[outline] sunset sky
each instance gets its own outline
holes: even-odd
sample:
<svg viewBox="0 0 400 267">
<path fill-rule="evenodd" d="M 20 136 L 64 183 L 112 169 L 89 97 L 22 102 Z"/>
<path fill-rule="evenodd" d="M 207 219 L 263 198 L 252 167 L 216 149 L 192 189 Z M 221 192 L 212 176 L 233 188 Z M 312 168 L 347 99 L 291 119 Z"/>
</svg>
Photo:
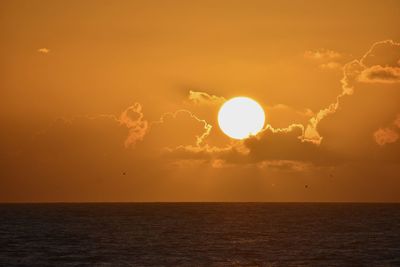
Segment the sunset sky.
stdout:
<svg viewBox="0 0 400 267">
<path fill-rule="evenodd" d="M 0 124 L 0 202 L 183 201 L 322 201 L 400 202 L 400 1 L 167 1 L 0 1 Z M 236 96 L 247 96 L 257 101 L 265 110 L 266 122 L 264 129 L 255 136 L 242 140 L 231 139 L 221 131 L 217 121 L 218 111 L 225 101 Z"/>
</svg>

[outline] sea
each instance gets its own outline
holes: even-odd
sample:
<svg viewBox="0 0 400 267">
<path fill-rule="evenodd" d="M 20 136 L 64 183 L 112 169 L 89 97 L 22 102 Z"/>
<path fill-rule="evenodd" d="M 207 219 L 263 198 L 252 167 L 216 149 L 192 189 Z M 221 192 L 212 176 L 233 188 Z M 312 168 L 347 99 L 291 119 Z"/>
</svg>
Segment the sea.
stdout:
<svg viewBox="0 0 400 267">
<path fill-rule="evenodd" d="M 57 204 L 0 204 L 0 266 L 181 266 L 400 266 L 400 204 L 315 203 L 79 203 L 73 204 L 59 203 Z"/>
</svg>

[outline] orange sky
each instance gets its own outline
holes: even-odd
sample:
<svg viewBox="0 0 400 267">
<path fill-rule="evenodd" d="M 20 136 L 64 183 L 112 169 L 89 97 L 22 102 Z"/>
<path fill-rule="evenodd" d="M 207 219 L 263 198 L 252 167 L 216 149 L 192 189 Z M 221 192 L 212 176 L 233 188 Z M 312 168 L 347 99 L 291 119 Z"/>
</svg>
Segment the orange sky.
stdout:
<svg viewBox="0 0 400 267">
<path fill-rule="evenodd" d="M 400 34 L 399 25 L 400 3 L 395 1 L 249 1 L 0 1 L 0 73 L 0 202 L 95 201 L 391 201 L 400 202 Z M 217 124 L 217 112 L 223 101 L 238 95 L 252 97 L 265 108 L 267 125 L 258 135 L 243 141 L 233 141 L 222 133 Z"/>
</svg>

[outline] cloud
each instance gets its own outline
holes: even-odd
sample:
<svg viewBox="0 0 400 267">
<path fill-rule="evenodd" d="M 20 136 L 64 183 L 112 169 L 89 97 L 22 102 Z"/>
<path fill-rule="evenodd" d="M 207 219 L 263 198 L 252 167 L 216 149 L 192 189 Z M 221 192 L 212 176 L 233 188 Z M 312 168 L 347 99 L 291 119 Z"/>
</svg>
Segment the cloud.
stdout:
<svg viewBox="0 0 400 267">
<path fill-rule="evenodd" d="M 374 79 L 374 83 L 387 83 L 389 79 L 392 81 L 397 80 L 398 75 L 397 70 L 393 71 L 394 67 L 387 67 L 389 65 L 397 62 L 398 56 L 400 53 L 400 43 L 397 43 L 391 40 L 384 40 L 373 44 L 369 50 L 360 58 L 347 63 L 343 67 L 343 76 L 341 80 L 342 90 L 340 94 L 336 97 L 336 101 L 325 108 L 320 110 L 309 122 L 304 133 L 303 140 L 314 142 L 316 144 L 320 144 L 323 138 L 318 131 L 318 124 L 327 116 L 334 113 L 339 109 L 341 97 L 352 95 L 354 91 L 355 84 L 359 81 L 361 76 L 366 72 L 371 74 L 371 70 L 380 70 L 380 76 L 375 71 L 375 75 L 366 76 Z M 381 72 L 385 69 L 385 73 Z M 368 64 L 375 64 L 371 66 Z M 390 72 L 388 73 L 389 68 L 390 68 Z M 378 80 L 377 77 L 381 77 Z"/>
<path fill-rule="evenodd" d="M 266 160 L 257 164 L 257 167 L 263 169 L 276 169 L 282 171 L 300 172 L 305 171 L 311 168 L 312 164 L 307 162 L 288 160 Z"/>
<path fill-rule="evenodd" d="M 399 113 L 393 123 L 397 128 L 400 128 L 400 115 Z"/>
<path fill-rule="evenodd" d="M 374 132 L 373 136 L 377 144 L 381 146 L 392 143 L 397 142 L 400 136 L 400 114 L 397 114 L 397 116 L 395 120 L 388 127 L 384 128 L 380 128 L 376 131 Z"/>
<path fill-rule="evenodd" d="M 262 132 L 256 136 L 244 140 L 244 145 L 249 151 L 248 155 L 252 161 L 257 162 L 265 160 L 287 160 L 304 161 L 317 160 L 320 148 L 313 143 L 302 140 L 303 133 L 303 129 L 302 125 L 292 125 L 285 129 L 274 129 L 270 127 L 267 128 Z"/>
<path fill-rule="evenodd" d="M 400 81 L 400 67 L 392 67 L 386 66 L 376 65 L 369 68 L 364 69 L 360 74 L 358 78 L 358 81 L 368 83 L 399 83 Z"/>
<path fill-rule="evenodd" d="M 221 104 L 225 102 L 227 100 L 223 97 L 217 96 L 208 94 L 208 93 L 203 92 L 195 91 L 190 90 L 189 93 L 188 100 L 196 104 Z"/>
<path fill-rule="evenodd" d="M 317 50 L 309 50 L 304 53 L 304 57 L 308 59 L 317 60 L 327 60 L 338 59 L 342 57 L 342 55 L 338 52 L 332 50 L 326 49 L 319 49 Z"/>
<path fill-rule="evenodd" d="M 148 147 L 151 143 L 158 144 L 158 149 L 162 150 L 167 147 L 175 147 L 181 145 L 197 147 L 201 147 L 211 131 L 212 125 L 205 120 L 201 119 L 192 112 L 185 109 L 180 109 L 176 111 L 163 113 L 158 120 L 150 122 L 144 119 L 144 115 L 142 111 L 142 105 L 139 103 L 135 103 L 122 112 L 118 119 L 120 124 L 126 126 L 129 130 L 129 134 L 125 141 L 125 147 L 134 147 L 138 142 L 147 139 L 151 139 L 146 142 Z M 206 101 L 207 97 L 207 93 L 196 92 L 192 92 L 193 99 L 198 99 L 195 101 Z M 213 101 L 219 98 L 214 96 L 209 98 L 209 101 Z M 184 141 L 188 142 L 189 139 L 195 141 L 184 144 Z M 184 127 L 185 131 L 181 131 L 182 127 Z"/>
<path fill-rule="evenodd" d="M 329 177 L 329 172 L 334 168 L 349 168 L 344 172 L 335 176 L 335 180 L 342 179 L 337 183 L 347 184 L 349 179 L 359 179 L 362 186 L 366 177 L 371 178 L 379 177 L 381 171 L 398 165 L 399 142 L 393 145 L 377 146 L 363 154 L 359 153 L 356 157 L 342 159 L 326 148 L 325 142 L 318 146 L 303 140 L 304 128 L 302 124 L 294 124 L 284 128 L 274 128 L 268 125 L 260 134 L 249 139 L 228 144 L 218 147 L 208 145 L 205 133 L 211 134 L 209 123 L 185 109 L 163 114 L 158 121 L 146 122 L 147 127 L 137 127 L 145 122 L 142 107 L 138 102 L 129 107 L 118 117 L 108 115 L 78 117 L 69 121 L 61 120 L 54 123 L 42 133 L 37 135 L 26 145 L 19 155 L 3 156 L 0 166 L 4 174 L 0 180 L 0 195 L 3 200 L 68 201 L 175 201 L 214 200 L 208 193 L 214 188 L 218 188 L 215 196 L 220 196 L 225 189 L 237 184 L 237 192 L 234 198 L 243 201 L 243 188 L 250 186 L 249 195 L 253 196 L 255 190 L 260 190 L 260 195 L 270 201 L 270 196 L 264 185 L 273 182 L 285 190 L 297 184 L 312 183 L 333 186 L 323 177 Z M 142 129 L 135 132 L 135 149 L 124 149 L 128 131 L 131 137 L 130 129 Z M 393 128 L 400 124 L 400 114 L 393 121 Z M 392 177 L 397 178 L 394 174 L 386 172 L 383 179 Z M 336 191 L 339 196 L 342 192 L 343 186 Z M 7 143 L 8 139 L 0 138 L 0 142 Z M 227 199 L 232 196 L 232 191 L 228 191 Z M 372 144 L 371 131 L 368 137 Z M 162 150 L 161 155 L 153 152 Z M 340 142 L 349 141 L 343 137 Z M 186 131 L 179 131 L 184 127 Z"/>
<path fill-rule="evenodd" d="M 233 142 L 228 145 L 221 147 L 209 146 L 204 138 L 200 147 L 183 146 L 166 151 L 170 158 L 189 158 L 204 159 L 212 163 L 215 168 L 221 168 L 230 164 L 249 164 L 274 161 L 287 162 L 299 162 L 304 165 L 313 162 L 319 164 L 335 163 L 339 161 L 340 156 L 328 150 L 326 146 L 321 146 L 323 137 L 318 131 L 319 123 L 328 116 L 337 112 L 341 106 L 343 97 L 352 95 L 363 72 L 371 68 L 370 64 L 382 64 L 387 67 L 392 62 L 397 63 L 397 59 L 393 61 L 394 53 L 400 49 L 400 45 L 390 40 L 374 43 L 368 51 L 359 59 L 348 62 L 342 67 L 343 75 L 341 81 L 341 91 L 336 97 L 336 101 L 315 113 L 310 110 L 302 113 L 309 120 L 304 123 L 293 123 L 286 127 L 274 127 L 270 125 L 266 125 L 262 132 L 255 136 L 242 141 Z M 217 103 L 224 98 L 200 92 L 190 92 L 190 99 L 195 103 Z M 377 131 L 375 138 L 378 143 L 393 142 L 396 138 L 392 131 L 382 129 Z M 315 56 L 309 52 L 306 56 L 320 58 L 333 58 L 340 56 L 329 50 L 326 55 L 320 52 Z M 271 110 L 289 110 L 286 105 L 277 105 L 269 108 Z M 341 151 L 342 156 L 347 157 L 346 151 Z M 390 51 L 391 56 L 387 56 L 386 51 Z M 400 126 L 400 118 L 396 121 Z"/>
<path fill-rule="evenodd" d="M 316 50 L 309 50 L 305 52 L 303 56 L 307 59 L 312 61 L 318 63 L 319 68 L 325 70 L 331 70 L 340 69 L 341 65 L 342 64 L 337 61 L 340 61 L 343 57 L 344 56 L 340 53 L 332 50 L 326 49 L 320 49 Z"/>
<path fill-rule="evenodd" d="M 377 65 L 384 66 L 399 67 L 398 61 L 400 58 L 400 44 L 392 40 L 385 40 L 374 43 L 366 54 L 362 58 L 359 63 L 365 67 L 369 67 Z"/>
<path fill-rule="evenodd" d="M 173 161 L 185 159 L 198 160 L 204 160 L 213 164 L 216 162 L 216 164 L 227 166 L 229 164 L 238 164 L 242 165 L 250 162 L 247 156 L 249 151 L 244 145 L 242 141 L 233 141 L 233 143 L 228 144 L 222 147 L 212 146 L 206 144 L 202 146 L 182 145 L 178 146 L 174 148 L 165 148 L 163 151 L 163 157 Z"/>
<path fill-rule="evenodd" d="M 389 128 L 381 128 L 374 132 L 374 135 L 373 135 L 376 142 L 378 144 L 381 146 L 385 145 L 386 144 L 393 143 L 397 141 L 399 137 L 399 134 L 395 131 Z"/>
<path fill-rule="evenodd" d="M 40 48 L 36 51 L 43 54 L 48 54 L 50 51 L 50 49 L 46 48 Z"/>
<path fill-rule="evenodd" d="M 310 109 L 306 108 L 302 110 L 297 110 L 293 108 L 283 104 L 276 104 L 278 105 L 268 106 L 263 109 L 270 111 L 268 112 L 278 111 L 280 112 L 285 111 L 289 111 L 303 117 L 309 117 L 313 116 L 313 112 Z"/>
<path fill-rule="evenodd" d="M 376 42 L 361 59 L 352 61 L 343 66 L 342 91 L 336 98 L 335 102 L 315 113 L 308 109 L 301 111 L 294 111 L 307 120 L 303 123 L 293 123 L 286 127 L 274 127 L 268 124 L 258 135 L 243 141 L 232 142 L 224 145 L 210 145 L 207 140 L 212 132 L 212 125 L 204 119 L 200 118 L 188 109 L 181 109 L 174 112 L 167 112 L 161 115 L 160 120 L 149 122 L 144 119 L 141 104 L 135 103 L 122 112 L 118 120 L 119 124 L 128 128 L 129 133 L 125 141 L 125 147 L 134 146 L 140 141 L 150 138 L 147 144 L 154 143 L 163 153 L 167 158 L 176 159 L 185 159 L 189 158 L 206 160 L 212 162 L 215 167 L 227 166 L 227 164 L 236 163 L 246 164 L 250 163 L 275 160 L 307 162 L 320 160 L 320 149 L 316 145 L 320 145 L 323 138 L 318 131 L 318 125 L 325 117 L 336 112 L 339 108 L 341 98 L 353 94 L 355 84 L 359 81 L 365 71 L 373 69 L 386 70 L 390 67 L 367 66 L 365 62 L 377 62 L 376 54 L 374 60 L 370 60 L 371 54 L 375 54 L 375 48 L 379 48 L 380 54 L 385 51 L 386 46 L 394 46 L 398 49 L 398 44 L 391 41 Z M 189 91 L 188 102 L 195 106 L 204 105 L 220 105 L 227 100 L 223 97 L 199 91 Z M 383 129 L 379 129 L 374 136 L 378 144 L 394 142 L 395 138 L 393 132 Z M 325 50 L 312 53 L 307 51 L 306 56 L 317 59 L 329 59 L 341 57 L 339 53 L 329 50 Z M 184 124 L 186 128 L 190 124 L 194 125 L 185 137 L 179 130 Z M 293 110 L 285 105 L 270 106 L 270 110 Z M 387 57 L 385 61 L 380 61 L 381 65 L 390 61 Z"/>
<path fill-rule="evenodd" d="M 168 119 L 169 118 L 176 119 L 178 116 L 183 114 L 189 117 L 190 120 L 194 121 L 203 125 L 203 132 L 200 134 L 196 135 L 196 140 L 195 145 L 198 147 L 202 146 L 204 141 L 206 137 L 210 134 L 212 127 L 206 120 L 198 118 L 198 117 L 191 112 L 187 110 L 182 109 L 174 112 L 170 112 L 164 113 L 158 121 L 155 121 L 151 123 L 151 128 L 158 124 L 164 124 Z M 174 130 L 179 131 L 178 125 Z"/>
<path fill-rule="evenodd" d="M 137 144 L 135 143 L 142 140 L 146 134 L 148 130 L 148 122 L 142 118 L 144 117 L 142 111 L 142 107 L 140 103 L 135 103 L 120 114 L 119 120 L 120 124 L 125 125 L 129 130 L 129 134 L 125 141 L 125 146 L 127 147 Z"/>
<path fill-rule="evenodd" d="M 342 65 L 341 64 L 337 62 L 332 61 L 330 62 L 324 63 L 318 66 L 322 69 L 331 70 L 337 69 L 341 69 L 340 68 Z"/>
<path fill-rule="evenodd" d="M 266 160 L 277 160 L 308 161 L 318 159 L 317 153 L 320 148 L 313 143 L 301 140 L 303 133 L 303 126 L 299 124 L 293 124 L 286 128 L 274 128 L 269 125 L 260 133 L 255 136 L 246 139 L 233 142 L 223 147 L 208 146 L 207 144 L 199 147 L 187 146 L 180 146 L 174 149 L 170 149 L 166 150 L 164 155 L 168 158 L 173 159 L 192 159 L 197 160 L 202 159 L 211 162 L 215 168 L 219 168 L 229 166 L 233 164 L 245 165 L 259 163 Z"/>
<path fill-rule="evenodd" d="M 397 43 L 390 41 L 376 42 L 360 59 L 348 62 L 342 66 L 343 75 L 341 81 L 341 90 L 333 103 L 315 113 L 308 109 L 298 111 L 285 105 L 277 105 L 265 108 L 268 114 L 286 112 L 291 119 L 297 114 L 297 120 L 302 123 L 289 123 L 289 126 L 283 126 L 275 127 L 269 123 L 258 135 L 244 140 L 232 141 L 224 145 L 210 145 L 208 141 L 212 133 L 211 128 L 196 145 L 184 145 L 166 148 L 163 152 L 163 157 L 173 162 L 178 160 L 182 165 L 189 160 L 200 161 L 208 164 L 215 169 L 231 169 L 235 166 L 264 168 L 285 171 L 299 171 L 306 172 L 316 168 L 328 168 L 339 165 L 350 160 L 364 160 L 368 161 L 373 159 L 371 154 L 366 153 L 365 149 L 372 151 L 382 161 L 395 161 L 393 149 L 382 151 L 375 150 L 370 134 L 364 131 L 352 130 L 360 135 L 351 136 L 353 142 L 346 139 L 336 140 L 334 135 L 328 134 L 329 139 L 322 143 L 323 136 L 319 131 L 320 122 L 330 115 L 336 113 L 345 103 L 347 113 L 349 101 L 343 97 L 353 95 L 356 87 L 362 87 L 359 78 L 362 72 L 378 62 L 384 66 L 389 66 L 393 60 L 393 56 L 388 56 L 384 53 L 390 50 L 392 54 L 400 48 Z M 190 101 L 194 106 L 203 105 L 216 105 L 222 103 L 225 98 L 202 92 L 196 92 L 190 91 L 189 96 Z M 383 129 L 378 130 L 374 137 L 379 144 L 396 142 L 398 134 L 392 125 L 390 131 Z M 362 149 L 356 143 L 354 147 L 347 142 L 362 143 Z M 395 120 L 394 125 L 400 124 L 400 117 Z M 354 98 L 358 102 L 363 101 L 363 94 L 360 94 L 362 99 Z M 337 141 L 348 145 L 338 146 Z M 350 109 L 358 108 L 364 105 L 356 105 Z M 371 54 L 375 55 L 374 60 L 370 59 Z M 334 57 L 335 53 L 327 53 Z M 353 150 L 349 151 L 348 147 L 352 147 Z"/>
</svg>

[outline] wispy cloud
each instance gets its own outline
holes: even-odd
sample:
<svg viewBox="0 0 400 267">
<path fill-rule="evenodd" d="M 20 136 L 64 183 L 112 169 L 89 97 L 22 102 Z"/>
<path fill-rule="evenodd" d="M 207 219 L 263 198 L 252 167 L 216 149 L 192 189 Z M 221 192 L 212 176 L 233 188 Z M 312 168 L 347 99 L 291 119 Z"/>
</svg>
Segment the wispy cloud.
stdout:
<svg viewBox="0 0 400 267">
<path fill-rule="evenodd" d="M 375 140 L 377 144 L 382 146 L 389 143 L 393 143 L 397 141 L 399 137 L 399 134 L 395 131 L 393 129 L 387 128 L 380 128 L 382 129 L 378 129 L 373 135 Z"/>
<path fill-rule="evenodd" d="M 50 53 L 50 49 L 46 48 L 40 48 L 36 51 L 42 54 L 46 54 Z"/>
<path fill-rule="evenodd" d="M 384 128 L 381 128 L 374 132 L 373 136 L 375 140 L 378 145 L 382 146 L 387 144 L 396 142 L 399 139 L 400 135 L 400 114 L 397 114 L 397 116 L 395 120 L 388 126 Z"/>
<path fill-rule="evenodd" d="M 304 53 L 304 57 L 308 59 L 317 60 L 329 60 L 338 59 L 342 57 L 342 56 L 339 52 L 327 49 L 319 49 L 315 50 L 309 50 Z"/>
<path fill-rule="evenodd" d="M 162 115 L 159 120 L 151 122 L 151 126 L 154 124 L 162 124 L 165 122 L 165 118 L 168 117 L 176 118 L 178 114 L 184 113 L 187 114 L 193 119 L 198 122 L 203 124 L 204 128 L 204 130 L 202 134 L 196 136 L 196 146 L 199 147 L 202 145 L 206 137 L 210 134 L 212 127 L 206 120 L 202 119 L 199 118 L 190 111 L 188 110 L 183 109 L 173 112 L 167 112 Z"/>
<path fill-rule="evenodd" d="M 129 134 L 125 142 L 125 146 L 128 147 L 136 144 L 137 141 L 141 141 L 144 137 L 148 130 L 148 122 L 142 118 L 145 118 L 142 111 L 142 107 L 140 103 L 135 103 L 120 114 L 119 120 L 120 124 L 125 125 L 129 130 Z"/>
<path fill-rule="evenodd" d="M 324 63 L 319 65 L 320 68 L 323 69 L 330 70 L 339 69 L 343 66 L 341 64 L 337 62 L 332 61 L 330 62 Z"/>
</svg>

